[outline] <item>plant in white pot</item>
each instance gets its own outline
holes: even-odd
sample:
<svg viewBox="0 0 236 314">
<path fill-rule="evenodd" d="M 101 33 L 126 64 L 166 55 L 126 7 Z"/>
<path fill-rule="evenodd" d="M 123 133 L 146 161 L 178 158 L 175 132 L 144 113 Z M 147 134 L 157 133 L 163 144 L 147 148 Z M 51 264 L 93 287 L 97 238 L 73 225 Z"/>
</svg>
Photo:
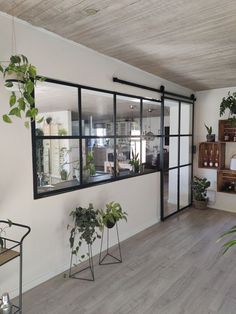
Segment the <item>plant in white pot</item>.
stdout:
<svg viewBox="0 0 236 314">
<path fill-rule="evenodd" d="M 29 62 L 27 57 L 21 54 L 19 55 L 12 55 L 8 64 L 4 67 L 3 63 L 4 62 L 0 63 L 0 71 L 3 75 L 4 83 L 5 86 L 10 92 L 9 104 L 10 108 L 9 112 L 3 115 L 3 121 L 7 123 L 12 123 L 12 117 L 22 118 L 22 114 L 26 120 L 25 122 L 25 126 L 28 127 L 31 120 L 37 120 L 38 110 L 34 105 L 35 105 L 33 94 L 33 91 L 37 81 L 43 81 L 45 78 L 37 78 L 37 71 L 36 67 Z M 43 118 L 41 118 L 38 122 L 42 122 Z"/>
<path fill-rule="evenodd" d="M 193 198 L 193 204 L 195 208 L 200 209 L 205 209 L 207 206 L 208 201 L 207 194 L 207 188 L 210 187 L 210 181 L 207 180 L 207 178 L 202 178 L 195 176 L 194 176 L 192 184 Z"/>
</svg>

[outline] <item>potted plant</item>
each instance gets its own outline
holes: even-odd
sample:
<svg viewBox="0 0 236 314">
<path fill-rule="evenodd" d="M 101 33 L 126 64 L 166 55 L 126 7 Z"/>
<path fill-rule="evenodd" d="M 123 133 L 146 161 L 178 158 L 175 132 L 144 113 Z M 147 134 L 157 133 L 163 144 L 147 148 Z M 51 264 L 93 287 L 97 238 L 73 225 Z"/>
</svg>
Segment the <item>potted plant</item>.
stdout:
<svg viewBox="0 0 236 314">
<path fill-rule="evenodd" d="M 29 127 L 29 121 L 37 119 L 38 111 L 39 111 L 34 105 L 34 99 L 32 96 L 33 91 L 37 81 L 42 81 L 45 79 L 37 77 L 37 71 L 36 67 L 30 64 L 26 56 L 21 54 L 19 55 L 12 55 L 8 64 L 6 67 L 0 64 L 0 72 L 2 72 L 5 83 L 5 87 L 11 90 L 10 100 L 9 98 L 10 111 L 6 114 L 3 115 L 3 121 L 7 123 L 12 123 L 11 117 L 15 117 L 22 118 L 23 113 L 26 119 L 25 124 L 26 127 Z M 42 122 L 44 118 L 41 118 L 38 122 Z"/>
<path fill-rule="evenodd" d="M 132 149 L 132 158 L 129 162 L 130 165 L 132 165 L 133 171 L 134 173 L 138 173 L 140 169 L 140 161 L 138 157 L 139 157 L 139 153 L 135 154 Z"/>
<path fill-rule="evenodd" d="M 210 185 L 210 181 L 207 180 L 207 178 L 202 178 L 195 176 L 194 176 L 192 185 L 193 197 L 193 204 L 195 208 L 200 209 L 205 209 L 207 206 L 208 201 L 207 194 L 207 189 Z"/>
<path fill-rule="evenodd" d="M 70 246 L 72 250 L 72 254 L 77 255 L 82 244 L 84 241 L 88 245 L 92 245 L 96 238 L 100 238 L 100 236 L 97 232 L 97 228 L 100 227 L 99 219 L 98 214 L 99 214 L 98 210 L 95 210 L 92 204 L 89 204 L 88 208 L 78 207 L 69 214 L 73 219 L 74 225 L 72 228 L 69 224 L 67 227 L 68 229 L 71 228 L 70 233 L 70 239 L 69 237 Z M 84 254 L 79 257 L 82 259 L 86 258 Z M 75 244 L 76 235 L 78 235 L 78 239 Z"/>
<path fill-rule="evenodd" d="M 236 244 L 236 239 L 231 239 L 229 240 L 223 244 L 223 254 L 225 254 L 230 248 L 235 246 Z M 217 241 L 218 242 L 227 236 L 231 235 L 235 235 L 236 233 L 236 226 L 234 226 L 227 231 L 223 233 Z"/>
<path fill-rule="evenodd" d="M 8 225 L 4 226 L 5 227 L 0 227 L 0 252 L 5 249 L 6 249 L 6 241 L 3 235 L 7 234 L 6 233 L 5 230 L 10 227 L 12 226 L 12 221 L 8 219 L 7 222 L 8 220 Z"/>
<path fill-rule="evenodd" d="M 223 97 L 222 101 L 220 105 L 220 117 L 224 115 L 227 109 L 229 111 L 229 115 L 228 119 L 234 127 L 235 124 L 236 126 L 236 117 L 234 116 L 236 113 L 236 92 L 234 92 L 231 94 L 229 90 L 228 95 L 228 97 Z"/>
<path fill-rule="evenodd" d="M 102 228 L 102 230 L 105 225 L 108 229 L 113 228 L 116 222 L 123 219 L 126 221 L 127 221 L 127 213 L 122 211 L 121 205 L 118 203 L 113 201 L 107 204 L 106 203 L 106 208 L 104 211 L 103 209 L 99 210 L 100 218 L 100 220 Z"/>
<path fill-rule="evenodd" d="M 94 158 L 92 150 L 90 153 L 89 151 L 86 157 L 86 163 L 84 167 L 84 173 L 83 171 L 84 179 L 87 180 L 90 176 L 94 176 L 96 173 L 96 169 L 94 163 Z"/>
<path fill-rule="evenodd" d="M 205 127 L 207 131 L 207 135 L 206 136 L 207 142 L 215 142 L 215 134 L 212 134 L 212 126 L 208 127 L 205 123 Z"/>
</svg>

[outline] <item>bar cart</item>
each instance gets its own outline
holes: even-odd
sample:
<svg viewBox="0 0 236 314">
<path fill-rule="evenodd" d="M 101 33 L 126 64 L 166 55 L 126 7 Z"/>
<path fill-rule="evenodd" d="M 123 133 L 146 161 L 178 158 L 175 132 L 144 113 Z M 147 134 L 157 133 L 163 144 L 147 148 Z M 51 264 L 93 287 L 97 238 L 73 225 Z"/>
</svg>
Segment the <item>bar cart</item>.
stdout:
<svg viewBox="0 0 236 314">
<path fill-rule="evenodd" d="M 13 228 L 21 228 L 26 230 L 23 235 L 22 235 L 20 240 L 11 239 L 6 236 L 1 235 L 1 239 L 5 242 L 3 248 L 0 248 L 0 267 L 13 260 L 18 257 L 19 257 L 19 300 L 18 305 L 14 304 L 12 304 L 12 312 L 13 314 L 18 313 L 22 314 L 22 273 L 23 267 L 22 269 L 23 253 L 23 242 L 27 235 L 30 233 L 31 229 L 29 226 L 13 222 L 10 222 L 10 225 L 9 224 L 9 221 L 5 220 L 0 220 L 0 225 L 9 225 L 12 229 Z"/>
</svg>

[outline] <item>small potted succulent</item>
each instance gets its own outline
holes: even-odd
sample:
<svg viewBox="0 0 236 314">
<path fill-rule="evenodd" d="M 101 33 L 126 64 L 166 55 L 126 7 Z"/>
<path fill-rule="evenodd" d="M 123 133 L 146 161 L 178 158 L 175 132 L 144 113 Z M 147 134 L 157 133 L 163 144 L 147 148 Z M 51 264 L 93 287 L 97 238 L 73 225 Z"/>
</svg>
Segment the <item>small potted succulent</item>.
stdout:
<svg viewBox="0 0 236 314">
<path fill-rule="evenodd" d="M 73 210 L 69 215 L 72 216 L 74 224 L 73 226 L 68 225 L 66 229 L 70 229 L 70 239 L 69 237 L 70 246 L 72 250 L 72 254 L 77 255 L 82 244 L 84 241 L 88 245 L 92 245 L 95 240 L 100 237 L 97 230 L 100 226 L 98 213 L 99 214 L 98 210 L 95 210 L 92 204 L 89 204 L 88 209 L 80 206 Z M 85 257 L 85 255 L 81 255 L 80 258 L 82 261 Z M 76 235 L 78 235 L 78 240 L 75 244 L 76 239 Z"/>
<path fill-rule="evenodd" d="M 193 204 L 195 208 L 200 209 L 205 209 L 207 206 L 208 201 L 207 194 L 207 188 L 210 187 L 210 181 L 207 180 L 207 178 L 202 178 L 195 176 L 194 176 L 192 185 L 193 197 Z"/>
<path fill-rule="evenodd" d="M 12 221 L 8 219 L 7 222 L 8 220 L 8 224 L 6 226 L 2 227 L 0 227 L 0 253 L 1 251 L 6 249 L 6 240 L 4 236 L 6 233 L 6 231 L 5 230 L 10 227 L 12 226 Z"/>
<path fill-rule="evenodd" d="M 129 162 L 130 165 L 132 166 L 133 170 L 134 173 L 138 173 L 140 170 L 140 166 L 139 153 L 135 154 L 132 149 L 132 158 Z"/>
<path fill-rule="evenodd" d="M 228 97 L 223 97 L 222 101 L 220 105 L 220 117 L 224 115 L 227 109 L 229 113 L 229 115 L 228 119 L 233 127 L 234 126 L 236 125 L 236 116 L 235 118 L 236 110 L 236 92 L 234 92 L 231 94 L 229 90 L 228 95 Z"/>
<path fill-rule="evenodd" d="M 118 203 L 113 201 L 107 204 L 105 210 L 101 209 L 100 211 L 99 209 L 100 219 L 100 224 L 102 228 L 101 229 L 105 228 L 103 227 L 105 226 L 110 229 L 111 228 L 113 228 L 117 221 L 124 219 L 126 222 L 127 220 L 127 213 L 122 211 L 121 205 Z"/>
<path fill-rule="evenodd" d="M 29 123 L 31 120 L 36 120 L 38 115 L 38 109 L 34 106 L 35 104 L 32 94 L 37 81 L 43 81 L 45 78 L 37 78 L 37 71 L 36 67 L 30 64 L 26 56 L 21 54 L 19 55 L 12 55 L 9 62 L 7 66 L 0 64 L 0 72 L 2 72 L 5 83 L 4 82 L 5 87 L 11 91 L 9 102 L 10 109 L 8 113 L 3 115 L 3 121 L 7 123 L 12 123 L 12 117 L 22 118 L 22 113 L 26 119 L 25 126 L 29 128 Z M 38 122 L 43 122 L 43 116 Z"/>
<path fill-rule="evenodd" d="M 212 134 L 212 126 L 208 127 L 205 123 L 205 127 L 207 131 L 207 135 L 206 136 L 207 142 L 215 142 L 215 134 Z"/>
</svg>

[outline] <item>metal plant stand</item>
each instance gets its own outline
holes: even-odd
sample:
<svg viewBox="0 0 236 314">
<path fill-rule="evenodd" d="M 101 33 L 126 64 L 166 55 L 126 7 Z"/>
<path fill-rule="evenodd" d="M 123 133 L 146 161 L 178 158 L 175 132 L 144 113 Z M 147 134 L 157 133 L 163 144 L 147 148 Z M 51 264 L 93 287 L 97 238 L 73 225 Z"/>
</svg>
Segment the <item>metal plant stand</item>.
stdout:
<svg viewBox="0 0 236 314">
<path fill-rule="evenodd" d="M 72 264 L 73 262 L 73 250 L 72 248 L 71 257 L 69 273 L 69 278 L 77 279 L 82 280 L 89 281 L 93 281 L 95 280 L 94 271 L 93 257 L 92 252 L 92 246 L 90 243 L 88 246 L 88 261 L 89 265 L 86 267 L 73 272 L 72 270 L 73 266 Z M 91 278 L 86 278 L 78 276 L 80 274 L 89 269 L 91 273 Z"/>
<path fill-rule="evenodd" d="M 113 264 L 122 263 L 122 259 L 120 242 L 119 237 L 118 225 L 116 221 L 115 227 L 116 225 L 116 229 L 118 244 L 119 257 L 117 257 L 113 255 L 109 252 L 110 247 L 109 246 L 109 233 L 111 228 L 107 228 L 107 246 L 106 251 L 104 256 L 102 258 L 102 251 L 104 235 L 104 228 L 103 230 L 101 240 L 101 244 L 99 258 L 99 265 L 108 265 Z M 106 262 L 107 257 L 110 257 L 114 260 L 111 262 Z"/>
<path fill-rule="evenodd" d="M 11 222 L 11 228 L 16 227 L 23 228 L 27 230 L 19 241 L 5 237 L 1 236 L 1 237 L 6 244 L 6 247 L 2 248 L 0 251 L 0 266 L 2 266 L 7 263 L 18 257 L 19 257 L 19 300 L 18 305 L 14 304 L 12 304 L 12 312 L 13 314 L 18 313 L 22 314 L 23 313 L 22 306 L 22 287 L 23 259 L 23 241 L 28 234 L 30 233 L 31 229 L 29 226 Z M 9 225 L 9 222 L 4 220 L 0 220 L 0 224 L 4 224 Z"/>
</svg>

